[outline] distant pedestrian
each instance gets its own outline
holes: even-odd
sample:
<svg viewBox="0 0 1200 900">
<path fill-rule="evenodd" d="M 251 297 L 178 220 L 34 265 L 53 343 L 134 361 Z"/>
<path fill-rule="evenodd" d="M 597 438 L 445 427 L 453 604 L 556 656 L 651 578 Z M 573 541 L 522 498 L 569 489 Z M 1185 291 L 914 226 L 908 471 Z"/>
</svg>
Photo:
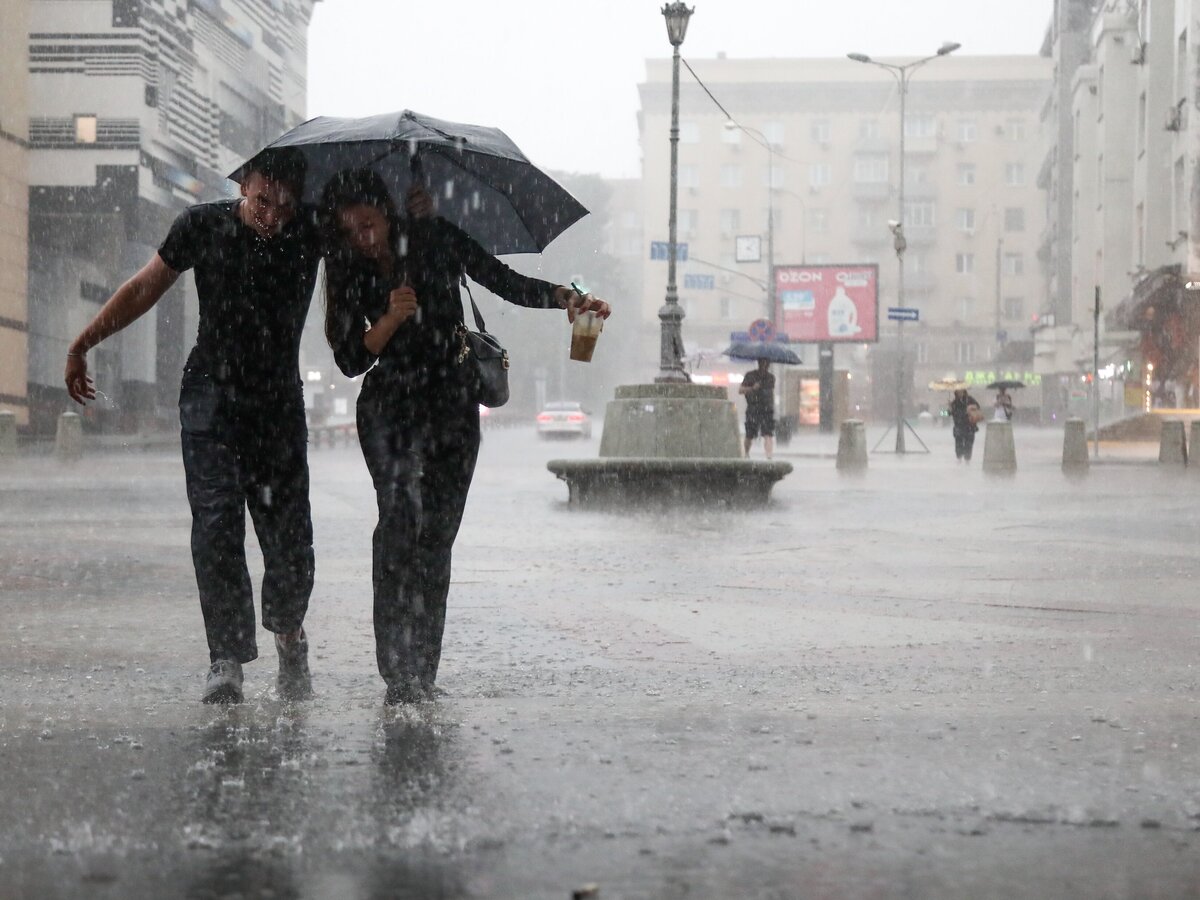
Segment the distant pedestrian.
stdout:
<svg viewBox="0 0 1200 900">
<path fill-rule="evenodd" d="M 963 387 L 955 390 L 948 410 L 953 422 L 953 430 L 956 458 L 967 462 L 971 460 L 975 436 L 978 430 L 978 423 L 983 417 L 979 404 Z"/>
<path fill-rule="evenodd" d="M 245 517 L 248 509 L 263 554 L 262 625 L 273 634 L 279 661 L 277 684 L 281 697 L 301 700 L 311 694 L 304 620 L 313 586 L 314 568 L 305 411 L 299 369 L 300 338 L 318 273 L 320 242 L 314 216 L 300 205 L 306 166 L 299 154 L 285 150 L 263 153 L 248 165 L 239 198 L 194 205 L 179 214 L 155 256 L 115 292 L 69 347 L 64 378 L 70 397 L 82 405 L 97 395 L 85 361 L 87 352 L 152 309 L 185 270 L 193 269 L 199 305 L 197 340 L 184 367 L 179 402 L 184 473 L 192 516 L 191 549 L 211 661 L 202 700 L 207 703 L 235 703 L 243 701 L 243 665 L 258 657 L 252 585 L 245 554 Z"/>
<path fill-rule="evenodd" d="M 1001 422 L 1007 422 L 1012 420 L 1013 414 L 1013 400 L 1006 387 L 1000 387 L 995 402 L 995 406 L 994 421 Z"/>
<path fill-rule="evenodd" d="M 749 456 L 753 441 L 761 435 L 763 440 L 765 456 L 769 461 L 773 456 L 775 423 L 774 404 L 775 376 L 769 372 L 769 361 L 765 359 L 758 359 L 756 368 L 744 376 L 738 393 L 746 397 L 745 433 L 744 446 L 745 455 Z"/>
</svg>

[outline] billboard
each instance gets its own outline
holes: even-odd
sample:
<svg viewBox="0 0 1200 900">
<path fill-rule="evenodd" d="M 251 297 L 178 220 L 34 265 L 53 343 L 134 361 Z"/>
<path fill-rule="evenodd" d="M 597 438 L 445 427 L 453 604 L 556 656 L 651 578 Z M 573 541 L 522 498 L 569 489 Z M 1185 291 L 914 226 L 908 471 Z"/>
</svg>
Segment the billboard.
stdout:
<svg viewBox="0 0 1200 900">
<path fill-rule="evenodd" d="M 788 335 L 789 341 L 802 343 L 841 342 L 866 343 L 878 341 L 878 267 L 874 264 L 824 264 L 820 265 L 783 265 L 774 267 L 774 273 L 780 330 Z"/>
</svg>

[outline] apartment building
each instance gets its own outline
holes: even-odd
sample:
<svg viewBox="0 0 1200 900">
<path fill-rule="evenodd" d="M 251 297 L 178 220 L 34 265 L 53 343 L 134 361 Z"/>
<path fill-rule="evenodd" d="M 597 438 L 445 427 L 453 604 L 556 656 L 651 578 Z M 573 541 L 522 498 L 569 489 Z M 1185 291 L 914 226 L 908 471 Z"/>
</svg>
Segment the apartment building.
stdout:
<svg viewBox="0 0 1200 900">
<path fill-rule="evenodd" d="M 27 77 L 26 38 L 29 3 L 25 0 L 7 0 L 4 14 L 5 28 L 0 29 L 0 410 L 14 413 L 19 426 L 28 423 L 28 401 L 26 385 L 28 318 L 27 310 L 28 204 Z"/>
<path fill-rule="evenodd" d="M 232 186 L 224 176 L 242 159 L 303 118 L 306 99 L 307 31 L 314 0 L 31 0 L 28 27 L 20 30 L 28 49 L 29 253 L 27 379 L 31 427 L 45 432 L 68 403 L 61 382 L 66 347 L 104 300 L 154 253 L 176 214 L 189 204 L 229 195 Z M 87 412 L 93 428 L 127 430 L 164 426 L 174 421 L 179 375 L 197 323 L 191 279 L 182 279 L 150 314 L 91 353 L 90 365 L 104 398 Z"/>
<path fill-rule="evenodd" d="M 926 382 L 950 373 L 979 379 L 999 370 L 1024 372 L 1033 359 L 1029 326 L 1043 303 L 1044 283 L 1035 259 L 1047 212 L 1036 183 L 1041 156 L 1037 119 L 1052 82 L 1052 61 L 1035 55 L 982 57 L 953 55 L 935 59 L 911 76 L 905 114 L 904 210 L 899 209 L 900 104 L 897 83 L 886 70 L 845 59 L 714 59 L 688 60 L 728 117 L 685 69 L 681 81 L 679 165 L 679 241 L 689 245 L 678 275 L 685 345 L 692 365 L 716 365 L 731 335 L 759 317 L 775 318 L 766 294 L 768 230 L 776 264 L 873 263 L 879 266 L 881 311 L 897 304 L 897 267 L 888 220 L 902 219 L 907 240 L 904 305 L 920 309 L 920 323 L 906 327 L 913 402 L 936 401 L 925 392 Z M 670 60 L 648 60 L 646 81 L 640 85 L 644 241 L 667 240 L 669 158 Z M 849 369 L 865 412 L 886 419 L 894 410 L 897 332 L 884 320 L 879 344 L 839 347 L 835 365 Z M 649 373 L 657 364 L 657 313 L 665 295 L 666 262 L 647 262 L 642 311 L 642 355 Z M 757 263 L 738 263 L 737 237 L 759 236 L 763 260 Z M 802 354 L 815 364 L 815 347 Z"/>
</svg>

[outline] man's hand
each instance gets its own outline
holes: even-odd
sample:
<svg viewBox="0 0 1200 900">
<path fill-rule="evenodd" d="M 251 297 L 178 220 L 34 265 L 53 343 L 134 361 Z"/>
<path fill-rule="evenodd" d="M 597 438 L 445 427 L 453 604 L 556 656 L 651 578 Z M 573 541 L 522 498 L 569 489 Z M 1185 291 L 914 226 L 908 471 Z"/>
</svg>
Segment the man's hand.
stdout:
<svg viewBox="0 0 1200 900">
<path fill-rule="evenodd" d="M 68 353 L 66 363 L 64 379 L 69 396 L 80 405 L 86 405 L 86 401 L 94 399 L 96 395 L 94 384 L 92 380 L 88 375 L 86 356 L 78 353 Z"/>
<path fill-rule="evenodd" d="M 418 310 L 418 303 L 416 294 L 411 286 L 405 285 L 394 290 L 389 294 L 388 313 L 398 324 L 402 324 L 415 316 Z"/>
<path fill-rule="evenodd" d="M 406 211 L 409 217 L 416 219 L 428 218 L 433 214 L 434 205 L 432 196 L 420 184 L 413 184 L 408 191 L 406 198 Z"/>
<path fill-rule="evenodd" d="M 579 294 L 572 288 L 559 285 L 555 290 L 555 302 L 567 311 L 568 320 L 573 323 L 579 314 L 585 312 L 592 312 L 603 319 L 607 319 L 611 314 L 611 306 L 605 301 L 589 293 Z"/>
</svg>

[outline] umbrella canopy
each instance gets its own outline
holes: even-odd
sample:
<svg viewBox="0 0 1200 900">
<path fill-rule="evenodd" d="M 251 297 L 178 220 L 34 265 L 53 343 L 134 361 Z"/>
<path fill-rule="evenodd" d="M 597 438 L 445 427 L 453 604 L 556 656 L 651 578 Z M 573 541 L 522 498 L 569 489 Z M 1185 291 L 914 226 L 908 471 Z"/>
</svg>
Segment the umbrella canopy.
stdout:
<svg viewBox="0 0 1200 900">
<path fill-rule="evenodd" d="M 801 364 L 802 360 L 798 355 L 784 344 L 776 342 L 735 342 L 722 353 L 732 359 L 747 360 L 753 360 L 766 359 L 773 363 L 792 365 Z"/>
<path fill-rule="evenodd" d="M 1025 386 L 1023 382 L 1016 380 L 998 380 L 988 384 L 986 388 L 991 390 L 1008 389 L 1024 388 Z"/>
<path fill-rule="evenodd" d="M 538 252 L 589 211 L 554 180 L 534 166 L 504 133 L 496 128 L 449 122 L 407 110 L 357 119 L 317 117 L 299 125 L 282 135 L 258 153 L 278 148 L 297 148 L 308 162 L 303 200 L 316 204 L 329 180 L 341 171 L 364 168 L 376 171 L 385 181 L 400 204 L 415 178 L 422 181 L 438 202 L 438 215 L 463 229 L 492 254 Z M 240 184 L 248 169 L 251 159 L 228 175 Z"/>
<path fill-rule="evenodd" d="M 953 391 L 967 388 L 966 382 L 948 377 L 929 382 L 929 389 L 937 391 Z"/>
</svg>

